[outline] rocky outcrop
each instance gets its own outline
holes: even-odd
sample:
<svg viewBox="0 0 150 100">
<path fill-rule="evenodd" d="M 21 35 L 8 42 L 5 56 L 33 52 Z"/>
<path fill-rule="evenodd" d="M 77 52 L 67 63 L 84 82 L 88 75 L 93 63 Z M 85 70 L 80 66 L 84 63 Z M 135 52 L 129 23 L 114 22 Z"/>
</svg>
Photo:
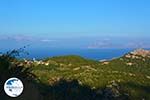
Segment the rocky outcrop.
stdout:
<svg viewBox="0 0 150 100">
<path fill-rule="evenodd" d="M 125 55 L 126 58 L 139 59 L 143 58 L 144 57 L 150 57 L 150 50 L 138 49 L 134 50 L 135 51 L 128 53 L 130 54 Z"/>
<path fill-rule="evenodd" d="M 136 50 L 135 50 L 132 52 L 130 53 L 133 55 L 138 55 L 143 57 L 150 56 L 150 50 L 138 49 Z"/>
</svg>

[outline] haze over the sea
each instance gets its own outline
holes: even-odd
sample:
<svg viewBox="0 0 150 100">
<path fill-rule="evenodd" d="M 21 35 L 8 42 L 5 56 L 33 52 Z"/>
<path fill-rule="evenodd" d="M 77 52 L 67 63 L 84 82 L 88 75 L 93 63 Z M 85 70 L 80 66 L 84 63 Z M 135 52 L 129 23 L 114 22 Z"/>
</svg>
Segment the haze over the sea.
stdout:
<svg viewBox="0 0 150 100">
<path fill-rule="evenodd" d="M 42 52 L 46 49 L 49 50 L 50 49 L 63 51 L 63 50 L 94 49 L 127 49 L 146 48 L 150 48 L 150 28 L 149 30 L 150 22 L 150 1 L 148 0 L 103 0 L 73 0 L 75 1 L 67 0 L 57 0 L 53 1 L 49 0 L 1 0 L 0 3 L 0 50 L 5 51 L 22 47 L 28 45 L 29 51 Z"/>
</svg>

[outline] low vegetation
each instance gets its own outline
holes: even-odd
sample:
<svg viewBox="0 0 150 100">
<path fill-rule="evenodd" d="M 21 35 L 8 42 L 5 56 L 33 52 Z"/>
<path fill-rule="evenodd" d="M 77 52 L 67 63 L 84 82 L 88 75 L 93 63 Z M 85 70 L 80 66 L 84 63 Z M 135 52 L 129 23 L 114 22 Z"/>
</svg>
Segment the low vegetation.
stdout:
<svg viewBox="0 0 150 100">
<path fill-rule="evenodd" d="M 110 61 L 96 61 L 83 58 L 79 56 L 72 55 L 68 56 L 63 56 L 48 58 L 44 59 L 40 61 L 34 60 L 35 61 L 27 60 L 17 60 L 13 62 L 26 68 L 33 69 L 29 72 L 36 76 L 35 77 L 33 82 L 37 87 L 40 95 L 39 100 L 150 100 L 150 58 L 148 53 L 147 51 L 147 55 L 142 56 L 142 54 L 139 50 L 131 53 L 129 53 L 119 58 L 114 59 Z M 139 55 L 134 53 L 136 52 L 140 52 Z M 5 69 L 0 69 L 3 70 Z"/>
</svg>

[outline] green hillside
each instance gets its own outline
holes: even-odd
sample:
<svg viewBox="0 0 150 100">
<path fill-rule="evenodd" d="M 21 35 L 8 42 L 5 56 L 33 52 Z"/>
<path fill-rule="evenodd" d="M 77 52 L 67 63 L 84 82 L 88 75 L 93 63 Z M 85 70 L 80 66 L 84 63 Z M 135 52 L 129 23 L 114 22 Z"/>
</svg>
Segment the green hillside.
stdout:
<svg viewBox="0 0 150 100">
<path fill-rule="evenodd" d="M 22 60 L 16 61 L 17 64 L 22 65 L 26 68 L 32 69 L 31 72 L 35 76 L 34 83 L 38 88 L 40 94 L 43 98 L 39 100 L 45 99 L 43 100 L 150 100 L 150 56 L 148 55 L 144 56 L 140 54 L 135 54 L 129 53 L 119 58 L 113 59 L 109 61 L 96 61 L 83 58 L 79 56 L 72 55 L 68 56 L 61 56 L 43 59 L 44 60 L 38 61 Z"/>
</svg>

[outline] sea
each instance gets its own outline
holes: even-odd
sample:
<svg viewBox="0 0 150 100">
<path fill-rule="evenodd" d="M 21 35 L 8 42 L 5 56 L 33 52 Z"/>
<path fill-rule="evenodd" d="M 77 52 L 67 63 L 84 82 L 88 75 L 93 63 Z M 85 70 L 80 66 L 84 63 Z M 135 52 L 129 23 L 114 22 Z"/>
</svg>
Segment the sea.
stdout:
<svg viewBox="0 0 150 100">
<path fill-rule="evenodd" d="M 135 49 L 66 49 L 62 48 L 64 49 L 60 48 L 55 49 L 45 48 L 33 48 L 35 49 L 31 49 L 25 50 L 30 54 L 26 55 L 28 54 L 23 54 L 19 57 L 21 58 L 34 59 L 32 58 L 37 59 L 39 60 L 42 59 L 49 57 L 60 56 L 74 55 L 77 55 L 88 59 L 99 60 L 109 60 L 111 59 L 120 57 L 134 50 Z"/>
</svg>

